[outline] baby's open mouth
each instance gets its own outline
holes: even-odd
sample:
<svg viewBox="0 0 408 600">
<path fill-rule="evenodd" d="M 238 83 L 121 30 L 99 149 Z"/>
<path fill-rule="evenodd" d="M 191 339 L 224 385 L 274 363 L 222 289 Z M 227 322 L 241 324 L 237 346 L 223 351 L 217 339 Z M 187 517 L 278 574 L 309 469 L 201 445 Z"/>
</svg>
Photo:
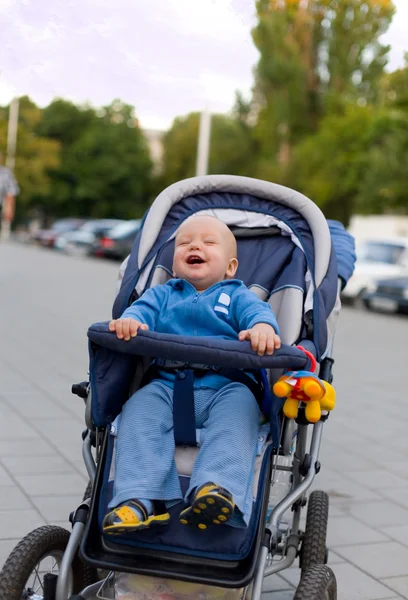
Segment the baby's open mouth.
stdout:
<svg viewBox="0 0 408 600">
<path fill-rule="evenodd" d="M 186 262 L 190 265 L 199 264 L 201 264 L 205 262 L 201 257 L 194 255 L 190 255 L 192 256 L 189 256 Z"/>
</svg>

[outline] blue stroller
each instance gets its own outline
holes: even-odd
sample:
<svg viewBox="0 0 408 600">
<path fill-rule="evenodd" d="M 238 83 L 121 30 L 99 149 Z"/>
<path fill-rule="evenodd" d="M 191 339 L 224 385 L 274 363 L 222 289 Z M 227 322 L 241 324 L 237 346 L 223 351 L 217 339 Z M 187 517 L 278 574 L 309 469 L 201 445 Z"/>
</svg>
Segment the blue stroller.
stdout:
<svg viewBox="0 0 408 600">
<path fill-rule="evenodd" d="M 304 402 L 300 402 L 296 419 L 283 416 L 283 400 L 272 393 L 272 385 L 286 371 L 311 370 L 311 363 L 317 360 L 321 380 L 332 382 L 332 343 L 340 306 L 339 293 L 353 272 L 355 258 L 353 240 L 340 223 L 327 221 L 318 207 L 304 195 L 279 185 L 243 177 L 216 175 L 188 179 L 170 186 L 159 195 L 144 218 L 131 252 L 121 269 L 120 286 L 113 308 L 113 318 L 119 318 L 125 309 L 149 287 L 167 282 L 172 276 L 172 262 L 175 232 L 181 223 L 194 212 L 216 216 L 230 227 L 237 239 L 239 266 L 237 275 L 255 295 L 270 304 L 279 322 L 282 347 L 271 356 L 257 356 L 246 342 L 142 332 L 126 343 L 108 331 L 107 321 L 89 327 L 90 381 L 74 385 L 73 392 L 85 400 L 86 429 L 83 433 L 83 456 L 90 480 L 81 505 L 71 514 L 72 532 L 53 526 L 40 527 L 25 537 L 11 553 L 0 575 L 0 600 L 76 600 L 92 598 L 139 600 L 228 600 L 259 600 L 264 578 L 290 567 L 298 556 L 302 576 L 294 597 L 298 600 L 336 599 L 336 579 L 327 562 L 326 533 L 328 514 L 328 495 L 317 490 L 305 496 L 320 468 L 319 447 L 327 411 L 313 425 L 306 419 Z M 115 440 L 112 424 L 130 395 L 143 384 L 144 374 L 155 359 L 174 361 L 177 370 L 194 369 L 194 365 L 251 370 L 258 374 L 266 425 L 261 429 L 266 442 L 257 458 L 253 492 L 253 510 L 248 528 L 223 527 L 201 532 L 182 526 L 175 517 L 167 527 L 111 537 L 102 534 L 102 521 L 113 493 Z M 182 435 L 174 452 L 182 490 L 186 489 L 199 448 L 181 443 L 185 422 L 174 422 L 174 428 Z M 305 531 L 300 528 L 301 509 L 308 504 Z M 42 567 L 46 558 L 51 558 L 51 569 Z M 178 506 L 169 509 L 172 516 L 178 515 Z"/>
</svg>

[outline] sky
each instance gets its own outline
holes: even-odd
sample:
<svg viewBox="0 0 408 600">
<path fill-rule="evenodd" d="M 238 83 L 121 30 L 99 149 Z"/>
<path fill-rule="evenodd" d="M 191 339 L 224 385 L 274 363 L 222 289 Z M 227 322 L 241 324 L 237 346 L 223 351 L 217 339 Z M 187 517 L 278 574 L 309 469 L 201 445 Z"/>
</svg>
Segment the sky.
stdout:
<svg viewBox="0 0 408 600">
<path fill-rule="evenodd" d="M 0 0 L 0 105 L 6 105 L 14 95 L 27 95 L 40 106 L 45 106 L 58 96 L 80 104 L 88 102 L 95 106 L 107 105 L 115 98 L 135 106 L 135 113 L 143 128 L 167 129 L 175 117 L 206 108 L 214 112 L 228 112 L 232 107 L 236 90 L 241 90 L 248 98 L 253 82 L 253 69 L 258 59 L 258 53 L 251 39 L 251 28 L 255 22 L 254 0 Z M 392 45 L 389 70 L 403 66 L 403 52 L 408 49 L 408 0 L 394 0 L 398 12 L 383 41 Z"/>
</svg>

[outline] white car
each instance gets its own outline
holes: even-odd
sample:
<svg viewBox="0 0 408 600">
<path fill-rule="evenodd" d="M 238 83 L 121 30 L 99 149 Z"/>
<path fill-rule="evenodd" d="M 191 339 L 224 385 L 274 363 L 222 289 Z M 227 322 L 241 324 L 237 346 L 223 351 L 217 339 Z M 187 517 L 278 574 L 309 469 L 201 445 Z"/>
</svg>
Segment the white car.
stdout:
<svg viewBox="0 0 408 600">
<path fill-rule="evenodd" d="M 355 270 L 347 285 L 343 291 L 342 295 L 346 300 L 353 301 L 360 301 L 364 293 L 372 288 L 374 281 L 381 279 L 393 278 L 406 275 L 408 274 L 408 238 L 394 238 L 390 239 L 375 239 L 366 241 L 356 248 L 357 259 Z"/>
</svg>

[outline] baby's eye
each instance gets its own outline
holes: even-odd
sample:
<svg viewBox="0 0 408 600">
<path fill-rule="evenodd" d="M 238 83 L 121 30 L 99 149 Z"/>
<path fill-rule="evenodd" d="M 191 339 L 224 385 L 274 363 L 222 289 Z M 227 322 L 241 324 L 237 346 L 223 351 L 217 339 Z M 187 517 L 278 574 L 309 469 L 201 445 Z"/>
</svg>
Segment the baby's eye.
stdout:
<svg viewBox="0 0 408 600">
<path fill-rule="evenodd" d="M 181 246 L 185 246 L 189 244 L 189 242 L 185 240 L 182 241 L 177 243 L 179 244 L 176 245 Z"/>
<path fill-rule="evenodd" d="M 208 240 L 204 240 L 206 244 L 215 244 L 216 242 L 215 240 L 209 239 Z"/>
</svg>

